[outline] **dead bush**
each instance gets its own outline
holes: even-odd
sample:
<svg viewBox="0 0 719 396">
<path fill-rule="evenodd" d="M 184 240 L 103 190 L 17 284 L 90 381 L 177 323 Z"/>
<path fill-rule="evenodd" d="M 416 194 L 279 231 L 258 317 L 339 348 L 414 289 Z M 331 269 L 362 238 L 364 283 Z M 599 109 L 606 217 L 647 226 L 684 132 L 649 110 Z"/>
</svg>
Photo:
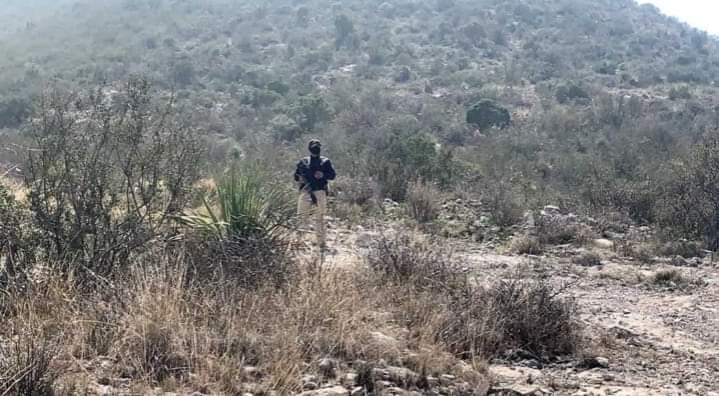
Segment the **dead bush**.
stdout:
<svg viewBox="0 0 719 396">
<path fill-rule="evenodd" d="M 591 252 L 585 252 L 573 258 L 573 263 L 580 266 L 589 267 L 601 266 L 602 262 L 601 257 L 597 253 Z"/>
<path fill-rule="evenodd" d="M 663 269 L 665 270 L 660 270 L 654 273 L 648 281 L 650 286 L 668 289 L 673 289 L 686 290 L 695 287 L 703 286 L 704 282 L 700 279 L 686 276 L 682 271 L 675 269 Z"/>
<path fill-rule="evenodd" d="M 553 245 L 558 245 L 572 243 L 583 243 L 587 237 L 587 232 L 581 224 L 573 222 L 558 216 L 543 216 L 538 220 L 536 225 L 538 238 L 542 244 Z"/>
<path fill-rule="evenodd" d="M 440 191 L 433 185 L 419 181 L 411 183 L 408 187 L 406 202 L 410 216 L 419 223 L 430 223 L 435 220 L 439 215 L 439 202 L 441 195 Z"/>
<path fill-rule="evenodd" d="M 62 349 L 63 330 L 59 329 L 26 297 L 22 297 L 20 301 L 16 301 L 15 316 L 11 318 L 3 318 L 4 327 L 0 332 L 0 340 L 5 336 L 7 343 L 0 343 L 0 391 L 8 395 L 50 396 L 54 395 L 54 385 L 59 374 L 58 368 L 53 364 Z"/>
<path fill-rule="evenodd" d="M 501 227 L 509 227 L 517 224 L 521 222 L 523 215 L 523 209 L 516 196 L 511 185 L 503 181 L 500 181 L 488 184 L 483 192 L 482 200 L 488 207 L 492 214 L 492 218 L 495 224 Z"/>
<path fill-rule="evenodd" d="M 576 303 L 570 298 L 563 296 L 563 289 L 542 280 L 514 279 L 499 281 L 487 287 L 481 288 L 461 294 L 453 300 L 451 305 L 454 315 L 448 324 L 448 329 L 444 336 L 445 340 L 454 352 L 466 358 L 479 357 L 489 358 L 502 356 L 513 350 L 526 350 L 541 359 L 549 359 L 559 356 L 575 354 L 581 342 Z"/>
<path fill-rule="evenodd" d="M 286 283 L 297 270 L 296 263 L 288 250 L 288 246 L 283 240 L 259 237 L 235 237 L 226 239 L 197 239 L 190 241 L 188 247 L 191 254 L 191 266 L 189 276 L 205 282 L 210 281 L 230 281 L 237 286 L 248 288 L 255 288 L 270 284 L 276 286 L 280 286 Z"/>
<path fill-rule="evenodd" d="M 704 254 L 703 246 L 699 243 L 682 239 L 678 240 L 665 242 L 659 245 L 658 252 L 661 256 L 669 257 L 678 256 L 685 258 L 689 258 L 702 257 Z"/>
<path fill-rule="evenodd" d="M 29 130 L 34 147 L 28 151 L 27 165 L 23 173 L 29 193 L 29 205 L 41 236 L 39 244 L 35 244 L 31 249 L 41 251 L 55 264 L 79 263 L 77 271 L 95 276 L 106 276 L 129 264 L 132 255 L 143 252 L 150 242 L 160 239 L 172 219 L 179 214 L 190 197 L 188 193 L 197 176 L 200 147 L 194 132 L 178 121 L 172 102 L 157 106 L 153 101 L 149 83 L 141 78 L 132 78 L 117 95 L 109 96 L 103 86 L 85 95 L 55 91 L 43 96 Z"/>
<path fill-rule="evenodd" d="M 532 236 L 526 235 L 520 235 L 513 237 L 510 243 L 510 251 L 516 254 L 531 255 L 537 255 L 541 254 L 544 250 L 543 246 L 540 242 L 538 238 Z"/>
<path fill-rule="evenodd" d="M 444 289 L 458 287 L 466 282 L 466 268 L 454 259 L 451 254 L 439 245 L 412 235 L 399 233 L 394 236 L 383 235 L 374 243 L 369 252 L 366 259 L 370 268 L 378 277 L 381 283 L 398 284 L 410 284 L 421 289 Z"/>
</svg>

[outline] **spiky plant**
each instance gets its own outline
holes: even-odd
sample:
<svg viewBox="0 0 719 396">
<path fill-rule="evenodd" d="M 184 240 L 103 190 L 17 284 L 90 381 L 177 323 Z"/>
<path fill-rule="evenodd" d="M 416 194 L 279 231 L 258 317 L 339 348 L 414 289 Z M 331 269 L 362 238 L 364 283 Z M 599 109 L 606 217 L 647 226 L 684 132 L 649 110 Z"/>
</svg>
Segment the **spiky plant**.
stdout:
<svg viewBox="0 0 719 396">
<path fill-rule="evenodd" d="M 219 239 L 272 238 L 279 237 L 290 228 L 294 215 L 294 208 L 288 191 L 280 185 L 273 183 L 271 178 L 259 171 L 254 167 L 242 169 L 238 166 L 233 166 L 219 178 L 216 189 L 215 199 L 204 198 L 204 211 L 182 216 L 181 220 L 186 224 L 208 235 Z"/>
</svg>

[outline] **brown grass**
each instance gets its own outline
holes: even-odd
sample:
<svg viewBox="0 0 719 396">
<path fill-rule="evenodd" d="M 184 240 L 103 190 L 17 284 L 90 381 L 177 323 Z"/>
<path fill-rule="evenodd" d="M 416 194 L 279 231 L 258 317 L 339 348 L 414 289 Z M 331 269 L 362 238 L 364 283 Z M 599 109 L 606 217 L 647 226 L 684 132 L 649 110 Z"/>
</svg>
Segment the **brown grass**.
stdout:
<svg viewBox="0 0 719 396">
<path fill-rule="evenodd" d="M 0 329 L 0 341 L 15 339 L 17 354 L 0 342 L 0 357 L 9 354 L 15 358 L 0 366 L 0 384 L 19 378 L 22 385 L 19 394 L 49 395 L 51 387 L 81 393 L 83 384 L 72 379 L 74 374 L 90 365 L 86 378 L 100 377 L 99 369 L 88 363 L 104 356 L 114 362 L 108 378 L 128 378 L 139 393 L 158 386 L 165 390 L 229 394 L 275 390 L 282 394 L 300 391 L 302 374 L 320 374 L 318 362 L 325 357 L 339 361 L 338 373 L 359 369 L 354 362 L 363 361 L 375 368 L 381 363 L 408 367 L 426 375 L 455 374 L 468 381 L 483 381 L 483 376 L 465 368 L 437 338 L 439 317 L 445 314 L 440 307 L 427 312 L 427 323 L 416 323 L 409 332 L 403 320 L 405 305 L 416 303 L 398 287 L 371 286 L 357 271 L 327 270 L 321 279 L 302 272 L 283 289 L 269 287 L 251 291 L 213 284 L 188 284 L 183 267 L 165 263 L 133 268 L 133 274 L 103 291 L 83 292 L 72 287 L 72 281 L 55 277 L 51 283 L 12 296 L 2 322 L 14 324 Z M 39 368 L 30 372 L 23 371 L 30 366 Z"/>
</svg>

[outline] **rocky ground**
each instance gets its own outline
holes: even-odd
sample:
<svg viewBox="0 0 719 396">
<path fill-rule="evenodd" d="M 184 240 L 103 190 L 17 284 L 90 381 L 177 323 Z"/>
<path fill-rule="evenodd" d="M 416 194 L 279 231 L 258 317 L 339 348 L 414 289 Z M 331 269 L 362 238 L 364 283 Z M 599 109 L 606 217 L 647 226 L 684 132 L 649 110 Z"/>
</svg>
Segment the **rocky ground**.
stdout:
<svg viewBox="0 0 719 396">
<path fill-rule="evenodd" d="M 570 243 L 547 246 L 541 255 L 516 254 L 510 249 L 512 237 L 488 237 L 493 230 L 484 230 L 480 220 L 462 237 L 430 237 L 448 247 L 479 282 L 490 282 L 519 272 L 548 279 L 565 286 L 566 296 L 576 300 L 587 344 L 581 356 L 547 363 L 521 350 L 505 359 L 488 362 L 483 379 L 471 385 L 454 373 L 427 377 L 422 392 L 415 385 L 421 375 L 403 367 L 384 365 L 363 366 L 363 362 L 343 362 L 327 359 L 317 363 L 318 374 L 302 376 L 303 396 L 364 396 L 367 384 L 372 384 L 374 395 L 564 395 L 579 396 L 602 395 L 640 396 L 659 395 L 686 395 L 719 396 L 719 261 L 700 251 L 699 257 L 663 257 L 656 252 L 633 253 L 626 246 L 644 244 L 651 229 L 627 227 L 620 232 L 606 231 L 580 243 Z M 392 220 L 374 225 L 350 226 L 331 219 L 324 267 L 362 267 L 368 247 L 382 234 L 407 231 L 407 223 Z M 146 389 L 139 393 L 134 393 L 128 381 L 112 377 L 117 362 L 99 358 L 93 361 L 72 363 L 82 369 L 74 372 L 87 383 L 91 394 L 148 394 Z M 370 341 L 382 348 L 401 348 L 401 341 L 386 334 L 376 333 Z M 308 241 L 295 247 L 301 260 L 309 260 L 315 252 Z M 591 224 L 591 220 L 553 213 L 565 222 Z M 532 225 L 515 229 L 515 235 L 532 234 Z M 243 396 L 266 393 L 253 392 L 249 383 Z M 157 389 L 154 395 L 178 395 L 184 392 L 168 393 Z M 245 376 L 252 378 L 255 368 L 247 366 Z M 467 364 L 467 372 L 473 372 L 479 368 Z M 667 273 L 676 275 L 664 279 L 657 275 Z"/>
<path fill-rule="evenodd" d="M 619 246 L 627 243 L 627 235 L 647 233 L 646 228 L 613 235 L 617 240 L 603 238 L 590 241 L 581 247 L 569 244 L 550 248 L 540 256 L 512 254 L 495 241 L 475 242 L 473 237 L 447 242 L 481 281 L 501 278 L 520 268 L 567 285 L 566 293 L 577 301 L 583 326 L 590 343 L 584 359 L 546 364 L 527 356 L 510 361 L 493 361 L 489 368 L 491 383 L 489 394 L 506 395 L 571 395 L 575 396 L 604 395 L 719 395 L 719 263 L 708 256 L 702 258 L 660 257 L 637 258 L 627 257 Z M 361 265 L 363 252 L 369 242 L 383 231 L 359 227 L 352 230 L 339 228 L 331 232 L 333 250 L 326 260 L 329 266 Z M 657 273 L 674 271 L 680 275 L 679 280 L 660 282 L 654 280 Z M 589 254 L 597 259 L 589 263 L 576 258 Z"/>
</svg>

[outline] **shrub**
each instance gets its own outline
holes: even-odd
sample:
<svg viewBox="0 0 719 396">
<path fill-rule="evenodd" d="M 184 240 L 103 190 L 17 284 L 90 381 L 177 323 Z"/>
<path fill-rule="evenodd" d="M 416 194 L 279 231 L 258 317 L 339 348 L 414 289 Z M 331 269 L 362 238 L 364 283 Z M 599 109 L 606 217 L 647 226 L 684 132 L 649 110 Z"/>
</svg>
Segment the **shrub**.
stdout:
<svg viewBox="0 0 719 396">
<path fill-rule="evenodd" d="M 695 279 L 685 276 L 680 270 L 674 269 L 666 269 L 664 270 L 660 270 L 653 274 L 648 281 L 651 286 L 663 288 L 684 290 L 693 287 L 702 286 L 705 284 L 699 279 Z"/>
<path fill-rule="evenodd" d="M 0 220 L 0 257 L 0 261 L 4 264 L 0 271 L 0 286 L 2 286 L 5 282 L 18 276 L 24 268 L 22 253 L 28 253 L 24 247 L 26 232 L 23 225 L 29 220 L 27 215 L 17 202 L 9 189 L 3 185 L 0 179 Z"/>
<path fill-rule="evenodd" d="M 510 115 L 508 110 L 500 106 L 491 100 L 485 99 L 474 104 L 467 112 L 466 119 L 467 123 L 475 125 L 481 129 L 491 128 L 492 127 L 505 128 L 509 126 L 511 120 Z"/>
<path fill-rule="evenodd" d="M 286 249 L 284 238 L 292 227 L 296 209 L 287 190 L 267 180 L 272 179 L 254 166 L 243 169 L 236 163 L 220 178 L 216 185 L 216 205 L 205 197 L 203 211 L 185 215 L 180 217 L 181 221 L 199 234 L 199 239 L 191 242 L 194 262 L 193 274 L 204 278 L 209 277 L 230 278 L 248 287 L 261 285 L 268 282 L 278 284 L 284 283 L 292 272 L 293 263 Z"/>
<path fill-rule="evenodd" d="M 593 252 L 585 252 L 572 259 L 574 264 L 586 267 L 593 267 L 602 265 L 601 257 L 597 254 Z"/>
<path fill-rule="evenodd" d="M 493 222 L 501 227 L 509 227 L 519 223 L 522 219 L 523 214 L 523 210 L 514 193 L 512 185 L 503 180 L 488 183 L 484 188 L 482 195 L 482 200 L 487 206 L 491 214 Z"/>
<path fill-rule="evenodd" d="M 2 317 L 4 325 L 1 334 L 7 336 L 6 343 L 0 344 L 0 390 L 9 395 L 50 396 L 54 394 L 53 386 L 60 373 L 58 367 L 54 364 L 63 344 L 61 339 L 63 335 L 54 325 L 45 319 L 44 315 L 27 296 L 17 296 L 13 301 L 15 318 Z M 45 296 L 34 296 L 31 298 L 41 298 Z"/>
<path fill-rule="evenodd" d="M 455 288 L 467 281 L 464 266 L 457 262 L 441 247 L 428 241 L 421 240 L 405 234 L 398 234 L 392 237 L 383 234 L 371 248 L 366 259 L 370 268 L 378 277 L 381 283 L 398 284 L 410 284 L 422 290 L 438 290 Z"/>
<path fill-rule="evenodd" d="M 407 204 L 410 216 L 420 223 L 429 223 L 435 220 L 439 215 L 439 207 L 438 203 L 441 197 L 441 193 L 437 188 L 430 184 L 426 184 L 420 181 L 409 184 L 407 199 Z"/>
<path fill-rule="evenodd" d="M 516 254 L 539 255 L 544 251 L 544 247 L 540 242 L 538 238 L 526 235 L 519 236 L 515 236 L 511 241 L 510 246 L 510 250 Z"/>
<path fill-rule="evenodd" d="M 336 17 L 335 22 L 336 35 L 335 38 L 335 46 L 338 51 L 343 45 L 347 45 L 349 42 L 351 37 L 354 32 L 354 25 L 351 19 L 346 15 L 343 14 Z"/>
<path fill-rule="evenodd" d="M 684 240 L 678 240 L 674 241 L 669 241 L 659 245 L 658 250 L 659 254 L 666 257 L 679 256 L 686 258 L 703 257 L 704 252 L 700 243 Z"/>
<path fill-rule="evenodd" d="M 526 280 L 515 278 L 497 282 L 487 287 L 463 294 L 453 300 L 452 307 L 455 316 L 450 320 L 445 339 L 451 349 L 465 358 L 482 357 L 486 358 L 499 357 L 518 349 L 528 351 L 540 359 L 549 359 L 554 357 L 574 354 L 578 350 L 581 340 L 576 303 L 571 299 L 562 296 L 563 290 L 541 280 Z"/>
<path fill-rule="evenodd" d="M 719 196 L 719 136 L 716 132 L 705 137 L 703 141 L 693 147 L 690 154 L 681 161 L 676 161 L 668 174 L 668 180 L 661 181 L 662 188 L 656 210 L 659 223 L 668 229 L 676 232 L 687 238 L 703 238 L 708 249 L 714 251 L 719 250 L 719 200 L 715 199 Z"/>
<path fill-rule="evenodd" d="M 580 86 L 574 83 L 567 83 L 569 84 L 560 85 L 556 90 L 555 96 L 558 102 L 563 104 L 575 100 L 585 100 L 590 98 L 589 94 Z"/>
<path fill-rule="evenodd" d="M 28 99 L 20 98 L 11 98 L 0 101 L 0 129 L 5 128 L 14 128 L 19 126 L 24 122 L 25 122 L 32 112 L 32 104 Z"/>
<path fill-rule="evenodd" d="M 681 99 L 691 99 L 692 95 L 689 86 L 684 85 L 680 86 L 675 86 L 670 89 L 669 94 L 669 99 L 673 101 Z"/>
<path fill-rule="evenodd" d="M 87 95 L 51 93 L 44 96 L 30 132 L 36 148 L 29 151 L 28 163 L 24 173 L 32 213 L 39 229 L 45 254 L 66 264 L 74 260 L 82 263 L 80 267 L 102 276 L 112 273 L 116 268 L 126 265 L 131 255 L 140 251 L 161 234 L 172 218 L 181 211 L 189 198 L 189 191 L 197 175 L 200 150 L 193 132 L 183 127 L 173 116 L 173 102 L 158 108 L 152 102 L 149 83 L 141 78 L 132 78 L 118 95 L 110 98 L 103 87 Z"/>
</svg>

